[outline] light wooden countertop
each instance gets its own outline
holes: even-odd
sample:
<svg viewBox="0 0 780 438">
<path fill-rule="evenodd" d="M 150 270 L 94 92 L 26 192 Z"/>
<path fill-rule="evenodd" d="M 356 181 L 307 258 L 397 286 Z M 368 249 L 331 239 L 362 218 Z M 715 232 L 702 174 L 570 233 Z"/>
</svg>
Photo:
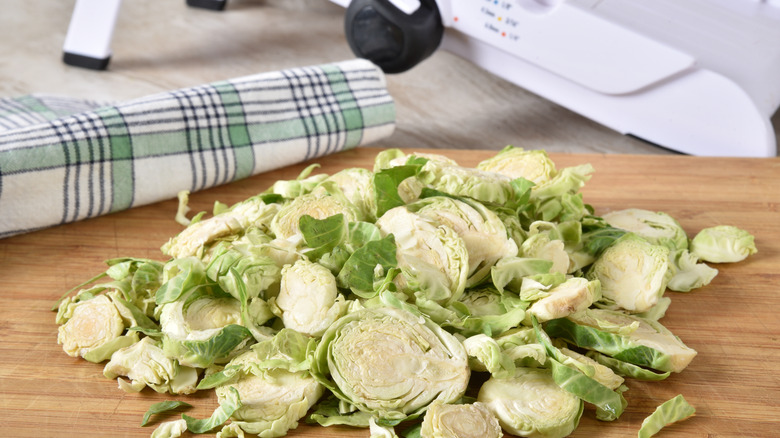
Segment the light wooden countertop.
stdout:
<svg viewBox="0 0 780 438">
<path fill-rule="evenodd" d="M 133 0 L 123 2 L 112 43 L 113 55 L 108 71 L 96 72 L 64 65 L 61 61 L 63 44 L 75 0 L 5 0 L 0 18 L 0 98 L 40 92 L 107 100 L 121 100 L 173 89 L 265 71 L 337 61 L 354 57 L 346 43 L 343 32 L 343 8 L 325 0 L 228 0 L 225 11 L 215 12 L 186 7 L 185 0 Z M 541 148 L 551 152 L 594 152 L 640 154 L 667 154 L 671 152 L 619 134 L 494 76 L 471 63 L 444 51 L 439 52 L 409 72 L 388 76 L 389 88 L 398 105 L 398 128 L 389 141 L 393 146 L 468 149 L 499 149 L 508 144 L 531 149 Z M 780 132 L 780 115 L 774 116 L 775 132 Z"/>
<path fill-rule="evenodd" d="M 660 382 L 640 382 L 629 378 L 628 407 L 619 420 L 611 423 L 597 422 L 592 405 L 587 408 L 574 437 L 634 437 L 643 419 L 659 404 L 681 393 L 697 409 L 696 416 L 665 430 L 663 437 L 775 437 L 780 410 L 780 321 L 777 317 L 780 306 L 777 285 L 780 281 L 780 235 L 777 224 L 780 195 L 780 162 L 776 159 L 739 159 L 601 154 L 551 154 L 558 168 L 590 162 L 596 170 L 581 192 L 599 215 L 613 209 L 635 207 L 667 212 L 677 219 L 691 236 L 704 227 L 730 223 L 754 233 L 758 253 L 739 263 L 714 265 L 720 272 L 710 285 L 688 293 L 667 292 L 673 302 L 662 323 L 699 353 L 687 369 Z M 187 415 L 205 419 L 217 405 L 213 391 L 200 391 L 194 395 L 177 397 L 145 390 L 137 394 L 126 394 L 102 375 L 103 366 L 67 356 L 58 344 L 55 314 L 49 310 L 64 291 L 105 270 L 104 260 L 126 256 L 164 260 L 159 247 L 182 228 L 173 220 L 178 202 L 171 200 L 93 219 L 0 240 L 0 269 L 2 309 L 0 313 L 0 412 L 7 437 L 149 436 L 152 428 L 139 427 L 144 412 L 154 402 L 171 399 L 188 400 L 194 407 Z M 210 210 L 215 200 L 232 204 L 268 188 L 275 180 L 295 178 L 307 164 L 299 164 L 191 195 L 192 211 Z M 377 149 L 360 148 L 316 160 L 323 166 L 316 171 L 331 174 L 345 167 L 371 167 Z M 302 425 L 290 437 L 367 437 L 367 430 Z M 466 167 L 492 155 L 489 151 L 440 150 Z"/>
</svg>

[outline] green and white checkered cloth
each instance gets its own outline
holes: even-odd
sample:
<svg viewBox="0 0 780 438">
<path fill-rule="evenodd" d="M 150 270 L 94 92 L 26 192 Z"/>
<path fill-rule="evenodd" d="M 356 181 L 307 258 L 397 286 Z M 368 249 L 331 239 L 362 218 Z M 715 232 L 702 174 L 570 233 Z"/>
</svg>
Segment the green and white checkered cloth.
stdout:
<svg viewBox="0 0 780 438">
<path fill-rule="evenodd" d="M 395 110 L 382 71 L 368 61 L 355 59 L 338 63 L 271 72 L 158 94 L 117 104 L 34 95 L 11 99 L 0 99 L 0 238 L 97 216 L 174 197 L 182 190 L 196 191 L 372 142 L 391 134 L 395 125 Z"/>
</svg>

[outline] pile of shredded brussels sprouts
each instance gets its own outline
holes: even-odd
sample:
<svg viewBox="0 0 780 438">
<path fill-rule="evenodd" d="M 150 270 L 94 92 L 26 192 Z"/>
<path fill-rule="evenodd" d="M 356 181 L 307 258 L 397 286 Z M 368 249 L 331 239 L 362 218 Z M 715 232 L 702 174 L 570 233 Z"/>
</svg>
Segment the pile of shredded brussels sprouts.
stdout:
<svg viewBox="0 0 780 438">
<path fill-rule="evenodd" d="M 474 168 L 466 168 L 443 156 L 387 150 L 378 154 L 373 171 L 354 167 L 332 175 L 314 174 L 312 165 L 295 180 L 277 182 L 265 192 L 230 207 L 217 203 L 210 218 L 201 213 L 187 220 L 187 195 L 183 192 L 177 217 L 187 227 L 162 247 L 166 262 L 134 258 L 110 259 L 107 270 L 58 303 L 59 342 L 67 354 L 105 365 L 104 374 L 129 393 L 149 389 L 177 396 L 214 388 L 220 405 L 209 419 L 187 417 L 159 423 L 151 436 L 166 437 L 217 431 L 217 437 L 281 437 L 302 422 L 363 427 L 371 437 L 500 437 L 504 433 L 532 437 L 562 437 L 573 433 L 587 404 L 599 420 L 617 420 L 626 406 L 624 379 L 659 380 L 684 370 L 697 354 L 659 322 L 670 303 L 665 290 L 685 292 L 708 284 L 718 272 L 705 263 L 738 262 L 756 251 L 751 234 L 729 225 L 704 229 L 691 240 L 675 219 L 664 213 L 627 208 L 598 217 L 578 192 L 594 171 L 590 164 L 558 169 L 544 151 L 509 147 Z M 665 425 L 691 416 L 695 410 L 680 396 L 660 405 L 637 432 L 640 437 L 652 436 Z M 186 405 L 182 400 L 153 404 L 143 421 Z"/>
</svg>

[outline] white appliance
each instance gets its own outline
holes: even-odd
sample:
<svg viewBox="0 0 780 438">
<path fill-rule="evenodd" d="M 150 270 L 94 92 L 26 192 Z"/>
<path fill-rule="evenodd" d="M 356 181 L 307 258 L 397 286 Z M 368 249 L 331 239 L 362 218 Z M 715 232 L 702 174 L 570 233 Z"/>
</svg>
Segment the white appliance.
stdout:
<svg viewBox="0 0 780 438">
<path fill-rule="evenodd" d="M 436 9 L 444 29 L 440 47 L 468 59 L 483 68 L 522 87 L 624 134 L 630 134 L 666 148 L 693 155 L 767 157 L 777 155 L 777 143 L 770 119 L 780 105 L 780 0 L 330 0 L 345 7 L 378 8 L 392 6 L 399 11 L 389 22 L 373 29 L 398 25 L 400 30 L 388 34 L 404 34 L 404 14 L 411 18 L 427 9 Z M 346 24 L 347 37 L 371 27 L 362 22 L 357 25 Z M 367 21 L 366 14 L 361 17 L 348 9 L 347 19 Z"/>
<path fill-rule="evenodd" d="M 772 157 L 777 154 L 777 142 L 770 119 L 780 105 L 780 0 L 330 0 L 347 8 L 345 31 L 354 51 L 396 71 L 409 68 L 440 48 L 456 54 L 509 81 L 621 133 L 633 135 L 647 141 L 686 154 L 712 156 Z M 119 5 L 120 0 L 78 0 L 69 33 L 78 31 L 75 21 L 80 4 L 103 5 L 110 10 L 105 14 L 112 30 L 116 12 L 105 4 Z M 77 47 L 66 38 L 66 52 L 80 53 Z M 407 56 L 406 64 L 393 64 L 393 56 Z M 103 32 L 108 35 L 98 46 L 109 48 L 110 32 Z M 110 55 L 108 48 L 98 54 Z"/>
</svg>

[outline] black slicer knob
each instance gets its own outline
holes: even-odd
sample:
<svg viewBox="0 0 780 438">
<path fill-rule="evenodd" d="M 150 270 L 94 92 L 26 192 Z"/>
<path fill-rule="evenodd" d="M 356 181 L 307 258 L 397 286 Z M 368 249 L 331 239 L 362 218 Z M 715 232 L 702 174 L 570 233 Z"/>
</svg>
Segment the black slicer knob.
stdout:
<svg viewBox="0 0 780 438">
<path fill-rule="evenodd" d="M 399 9 L 390 0 L 353 0 L 348 6 L 345 18 L 345 31 L 347 40 L 355 55 L 371 61 L 387 73 L 398 73 L 408 70 L 432 54 L 439 46 L 444 32 L 440 13 L 434 0 L 422 0 L 419 8 L 410 15 Z"/>
</svg>

